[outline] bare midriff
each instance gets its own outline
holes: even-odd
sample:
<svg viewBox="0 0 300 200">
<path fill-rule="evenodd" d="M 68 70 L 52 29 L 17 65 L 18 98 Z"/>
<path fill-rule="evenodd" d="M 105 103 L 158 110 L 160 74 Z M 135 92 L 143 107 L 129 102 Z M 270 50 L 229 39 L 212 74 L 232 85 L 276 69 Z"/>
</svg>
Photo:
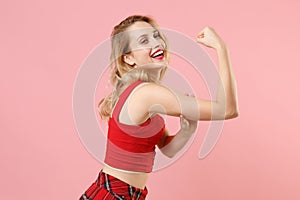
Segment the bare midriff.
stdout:
<svg viewBox="0 0 300 200">
<path fill-rule="evenodd" d="M 102 171 L 107 174 L 111 175 L 120 180 L 125 182 L 134 187 L 141 189 L 145 189 L 146 183 L 147 182 L 149 173 L 143 172 L 136 172 L 118 169 L 116 168 L 114 168 L 106 164 L 105 163 Z"/>
</svg>

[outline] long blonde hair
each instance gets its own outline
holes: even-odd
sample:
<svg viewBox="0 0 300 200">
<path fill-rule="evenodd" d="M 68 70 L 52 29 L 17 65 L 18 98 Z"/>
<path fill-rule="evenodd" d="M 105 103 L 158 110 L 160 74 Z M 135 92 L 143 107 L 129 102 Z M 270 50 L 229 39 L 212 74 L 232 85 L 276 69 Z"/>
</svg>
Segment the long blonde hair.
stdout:
<svg viewBox="0 0 300 200">
<path fill-rule="evenodd" d="M 147 82 L 158 82 L 142 70 L 133 67 L 125 62 L 124 63 L 123 56 L 130 52 L 129 42 L 129 38 L 128 33 L 126 33 L 127 28 L 136 22 L 140 21 L 149 23 L 153 27 L 159 31 L 159 28 L 157 24 L 150 16 L 134 15 L 128 17 L 122 21 L 116 26 L 114 28 L 111 35 L 111 53 L 110 58 L 111 66 L 110 76 L 109 78 L 111 83 L 114 87 L 113 91 L 106 97 L 102 99 L 98 104 L 98 109 L 101 119 L 108 120 L 111 115 L 112 110 L 119 96 L 126 87 L 137 80 L 141 80 Z M 161 33 L 160 34 L 165 43 L 166 49 L 167 50 L 168 46 L 166 37 Z M 164 68 L 160 75 L 160 80 L 162 79 L 165 73 L 167 68 Z M 166 60 L 169 61 L 169 56 L 168 51 L 166 51 Z"/>
</svg>

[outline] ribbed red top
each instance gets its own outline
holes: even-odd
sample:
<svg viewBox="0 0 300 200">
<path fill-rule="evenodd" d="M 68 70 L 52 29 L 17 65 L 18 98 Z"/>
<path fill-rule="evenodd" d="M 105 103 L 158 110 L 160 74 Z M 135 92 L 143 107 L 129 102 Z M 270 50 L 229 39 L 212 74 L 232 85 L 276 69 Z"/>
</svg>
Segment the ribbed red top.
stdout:
<svg viewBox="0 0 300 200">
<path fill-rule="evenodd" d="M 121 169 L 132 171 L 143 172 L 151 172 L 154 163 L 155 151 L 155 146 L 163 135 L 165 126 L 164 120 L 161 116 L 157 114 L 150 118 L 142 124 L 138 125 L 130 125 L 119 122 L 119 115 L 123 105 L 130 94 L 135 87 L 144 82 L 139 80 L 128 86 L 123 92 L 120 96 L 112 114 L 112 116 L 109 120 L 107 148 L 106 151 L 105 163 L 111 166 L 116 168 Z"/>
</svg>

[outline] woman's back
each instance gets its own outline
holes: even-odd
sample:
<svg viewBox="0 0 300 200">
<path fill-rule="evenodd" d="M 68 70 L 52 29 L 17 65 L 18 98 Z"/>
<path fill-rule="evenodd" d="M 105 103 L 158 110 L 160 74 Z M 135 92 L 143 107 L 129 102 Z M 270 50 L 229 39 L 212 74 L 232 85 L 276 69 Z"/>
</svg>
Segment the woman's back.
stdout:
<svg viewBox="0 0 300 200">
<path fill-rule="evenodd" d="M 160 115 L 155 115 L 139 125 L 132 125 L 121 123 L 119 120 L 119 115 L 121 110 L 126 106 L 125 103 L 132 92 L 134 88 L 143 83 L 142 81 L 136 81 L 125 89 L 120 96 L 112 113 L 112 116 L 109 120 L 109 125 L 107 139 L 107 145 L 105 163 L 113 167 L 124 170 L 138 172 L 151 172 L 154 162 L 155 150 L 155 146 L 159 141 L 164 134 L 164 130 L 165 124 L 163 119 Z"/>
<path fill-rule="evenodd" d="M 146 84 L 142 81 L 136 81 L 127 87 L 121 94 L 112 112 L 111 118 L 109 120 L 109 124 L 107 144 L 105 163 L 105 167 L 103 168 L 103 172 L 110 174 L 138 188 L 144 189 L 149 174 L 152 170 L 155 154 L 155 146 L 163 136 L 165 124 L 163 118 L 157 114 L 147 118 L 144 122 L 138 123 L 133 123 L 128 113 L 128 103 L 137 104 L 137 102 L 131 101 L 131 97 L 134 92 L 141 87 Z M 143 116 L 139 113 L 130 111 L 136 119 L 136 115 Z M 128 119 L 123 121 L 120 119 Z"/>
</svg>

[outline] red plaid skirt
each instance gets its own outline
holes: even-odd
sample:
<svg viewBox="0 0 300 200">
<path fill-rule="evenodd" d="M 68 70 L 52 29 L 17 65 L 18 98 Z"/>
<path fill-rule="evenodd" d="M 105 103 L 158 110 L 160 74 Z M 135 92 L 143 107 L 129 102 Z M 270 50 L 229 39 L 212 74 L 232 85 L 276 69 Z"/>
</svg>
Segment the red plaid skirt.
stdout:
<svg viewBox="0 0 300 200">
<path fill-rule="evenodd" d="M 90 186 L 80 198 L 79 200 L 145 200 L 146 196 L 148 192 L 146 186 L 144 190 L 134 187 L 114 177 L 101 171 L 99 173 L 98 177 L 94 183 Z"/>
</svg>

